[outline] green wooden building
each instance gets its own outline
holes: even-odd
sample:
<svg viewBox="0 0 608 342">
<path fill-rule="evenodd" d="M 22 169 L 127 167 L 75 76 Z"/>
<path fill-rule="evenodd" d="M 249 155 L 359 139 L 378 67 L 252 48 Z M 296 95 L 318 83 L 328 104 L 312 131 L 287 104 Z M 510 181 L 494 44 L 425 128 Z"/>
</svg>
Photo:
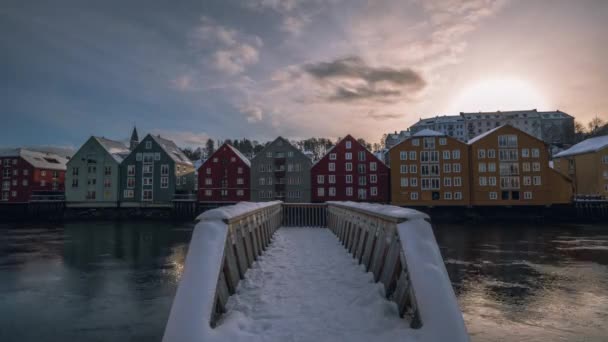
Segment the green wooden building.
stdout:
<svg viewBox="0 0 608 342">
<path fill-rule="evenodd" d="M 176 194 L 193 194 L 195 189 L 195 170 L 192 163 L 177 146 L 174 142 L 154 135 L 148 134 L 131 152 L 121 163 L 120 183 L 122 191 L 120 195 L 121 207 L 170 207 Z"/>
<path fill-rule="evenodd" d="M 123 143 L 101 137 L 92 136 L 85 142 L 67 164 L 65 185 L 66 205 L 70 207 L 117 207 L 120 199 L 120 163 L 130 152 L 129 148 Z"/>
</svg>

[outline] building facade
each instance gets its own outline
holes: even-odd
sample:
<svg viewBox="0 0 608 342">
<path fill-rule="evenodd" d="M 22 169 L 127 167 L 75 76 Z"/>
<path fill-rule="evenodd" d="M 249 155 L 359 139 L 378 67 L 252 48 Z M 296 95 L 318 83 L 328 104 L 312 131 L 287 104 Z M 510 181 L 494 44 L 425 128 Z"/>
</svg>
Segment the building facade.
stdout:
<svg viewBox="0 0 608 342">
<path fill-rule="evenodd" d="M 121 206 L 128 207 L 157 206 L 167 206 L 171 204 L 175 194 L 186 193 L 194 193 L 195 187 L 194 167 L 192 163 L 175 144 L 174 142 L 160 137 L 148 134 L 131 152 L 122 162 L 120 168 L 120 193 Z"/>
<path fill-rule="evenodd" d="M 466 141 L 466 130 L 464 118 L 460 115 L 446 115 L 442 116 L 437 116 L 433 118 L 420 119 L 418 122 L 410 127 L 411 134 L 415 134 L 423 130 L 433 130 L 442 133 L 447 136 L 455 138 L 462 141 Z"/>
<path fill-rule="evenodd" d="M 120 142 L 100 137 L 93 136 L 86 141 L 70 160 L 67 164 L 66 185 L 66 205 L 72 207 L 117 207 L 120 199 L 120 163 L 130 152 L 126 145 Z"/>
<path fill-rule="evenodd" d="M 486 132 L 469 141 L 471 189 L 471 206 L 502 206 L 525 205 L 531 206 L 546 205 L 569 202 L 572 195 L 572 183 L 549 167 L 549 155 L 547 145 L 541 140 L 521 130 L 509 125 L 504 125 Z"/>
<path fill-rule="evenodd" d="M 464 142 L 439 132 L 428 130 L 422 130 L 394 147 L 389 152 L 389 157 L 391 161 L 390 182 L 392 204 L 402 206 L 466 206 L 470 203 L 468 169 L 469 162 L 468 147 Z"/>
<path fill-rule="evenodd" d="M 229 144 L 225 143 L 216 150 L 198 169 L 198 198 L 199 202 L 208 203 L 234 203 L 242 201 L 248 201 L 250 198 L 250 161 L 234 147 Z"/>
<path fill-rule="evenodd" d="M 348 135 L 339 142 L 322 158 L 311 167 L 311 186 L 312 192 L 311 196 L 313 202 L 337 201 L 357 201 L 389 203 L 389 182 L 390 174 L 389 169 L 385 164 L 350 135 Z"/>
<path fill-rule="evenodd" d="M 251 200 L 257 202 L 261 201 L 280 200 L 287 202 L 306 203 L 311 201 L 310 171 L 312 164 L 312 160 L 282 137 L 279 137 L 269 144 L 251 160 Z"/>
<path fill-rule="evenodd" d="M 2 178 L 2 185 L 0 193 L 0 204 L 5 203 L 27 203 L 34 199 L 34 196 L 38 194 L 53 194 L 62 195 L 64 192 L 65 177 L 67 158 L 51 153 L 45 153 L 28 149 L 19 148 L 17 149 L 3 151 L 0 155 L 0 174 Z"/>
<path fill-rule="evenodd" d="M 566 150 L 561 152 L 554 156 L 553 162 L 555 170 L 566 176 L 572 178 L 576 196 L 595 196 L 608 197 L 608 135 L 588 139 L 577 144 Z"/>
<path fill-rule="evenodd" d="M 407 130 L 403 130 L 399 132 L 395 131 L 394 133 L 388 133 L 384 142 L 385 144 L 385 148 L 388 149 L 392 148 L 392 147 L 411 136 L 411 133 L 409 129 Z"/>
</svg>

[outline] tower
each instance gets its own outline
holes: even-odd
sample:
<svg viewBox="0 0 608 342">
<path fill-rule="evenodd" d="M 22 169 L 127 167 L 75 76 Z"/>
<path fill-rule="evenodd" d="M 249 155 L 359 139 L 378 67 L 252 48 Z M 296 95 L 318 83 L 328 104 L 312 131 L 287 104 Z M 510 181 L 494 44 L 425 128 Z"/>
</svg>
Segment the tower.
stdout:
<svg viewBox="0 0 608 342">
<path fill-rule="evenodd" d="M 134 150 L 137 145 L 138 145 L 139 141 L 138 134 L 135 126 L 134 126 L 130 140 L 129 150 Z"/>
</svg>

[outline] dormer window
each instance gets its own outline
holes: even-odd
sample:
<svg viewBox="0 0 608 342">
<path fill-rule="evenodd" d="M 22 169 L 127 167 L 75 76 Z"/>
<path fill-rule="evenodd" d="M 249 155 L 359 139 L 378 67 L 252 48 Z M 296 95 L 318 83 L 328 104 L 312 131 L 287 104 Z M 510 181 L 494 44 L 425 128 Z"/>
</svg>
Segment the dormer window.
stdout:
<svg viewBox="0 0 608 342">
<path fill-rule="evenodd" d="M 150 141 L 146 141 L 145 148 L 147 149 L 151 149 L 152 147 L 152 142 Z"/>
</svg>

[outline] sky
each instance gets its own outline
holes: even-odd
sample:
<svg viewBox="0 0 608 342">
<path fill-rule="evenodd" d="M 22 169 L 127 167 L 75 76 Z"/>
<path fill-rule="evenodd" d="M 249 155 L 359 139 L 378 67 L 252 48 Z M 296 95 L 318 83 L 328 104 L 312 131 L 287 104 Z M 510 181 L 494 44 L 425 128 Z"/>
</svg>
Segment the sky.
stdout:
<svg viewBox="0 0 608 342">
<path fill-rule="evenodd" d="M 608 120 L 608 1 L 438 0 L 118 0 L 94 1 L 70 0 L 4 0 L 0 2 L 0 146 L 47 145 L 79 147 L 90 135 L 126 140 L 135 124 L 141 136 L 149 132 L 170 138 L 183 146 L 202 146 L 207 139 L 247 138 L 262 141 L 272 140 L 279 135 L 291 138 L 356 136 L 378 143 L 383 133 L 406 129 L 421 118 L 478 110 L 560 109 L 585 123 L 597 115 Z"/>
</svg>

